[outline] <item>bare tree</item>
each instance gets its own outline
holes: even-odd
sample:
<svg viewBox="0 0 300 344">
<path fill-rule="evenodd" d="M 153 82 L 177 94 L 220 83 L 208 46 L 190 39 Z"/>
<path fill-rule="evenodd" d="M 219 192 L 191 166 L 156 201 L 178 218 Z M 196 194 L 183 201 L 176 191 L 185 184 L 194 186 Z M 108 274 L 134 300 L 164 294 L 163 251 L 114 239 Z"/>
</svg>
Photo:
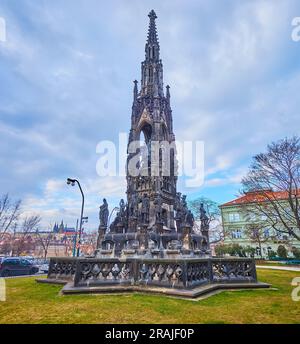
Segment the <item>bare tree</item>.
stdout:
<svg viewBox="0 0 300 344">
<path fill-rule="evenodd" d="M 27 240 L 30 235 L 37 231 L 39 225 L 41 220 L 40 216 L 36 215 L 34 215 L 25 218 L 21 225 L 20 230 L 14 238 L 14 242 L 13 245 L 14 249 L 13 250 L 15 255 L 20 255 L 23 251 L 28 250 L 28 242 Z"/>
<path fill-rule="evenodd" d="M 49 247 L 54 237 L 52 232 L 46 233 L 40 233 L 40 232 L 38 229 L 36 232 L 37 239 L 37 243 L 40 247 L 42 250 L 43 254 L 43 258 L 46 259 L 47 257 Z M 43 235 L 44 234 L 46 235 Z"/>
<path fill-rule="evenodd" d="M 208 217 L 209 230 L 210 238 L 210 245 L 218 242 L 223 241 L 225 236 L 221 220 L 221 212 L 217 202 L 205 197 L 200 197 L 194 200 L 189 201 L 189 207 L 193 213 L 196 221 L 200 222 L 200 207 L 202 203 Z M 200 232 L 200 225 L 195 223 L 196 230 Z"/>
<path fill-rule="evenodd" d="M 250 239 L 250 241 L 258 246 L 259 250 L 260 257 L 263 258 L 262 245 L 264 243 L 268 242 L 270 239 L 268 235 L 266 235 L 266 230 L 267 230 L 263 225 L 255 223 L 251 223 L 247 225 L 246 224 L 245 232 L 246 236 Z"/>
<path fill-rule="evenodd" d="M 20 200 L 13 202 L 9 196 L 8 194 L 4 194 L 0 199 L 0 240 L 4 237 L 6 233 L 10 231 L 16 224 L 18 221 L 20 214 L 20 208 L 21 202 Z"/>
<path fill-rule="evenodd" d="M 247 197 L 251 191 L 251 212 L 256 216 L 260 216 L 264 225 L 274 229 L 275 231 L 289 235 L 300 241 L 300 157 L 300 138 L 296 137 L 286 138 L 277 142 L 274 142 L 267 146 L 267 151 L 254 156 L 250 169 L 246 177 L 242 179 L 243 193 Z"/>
</svg>

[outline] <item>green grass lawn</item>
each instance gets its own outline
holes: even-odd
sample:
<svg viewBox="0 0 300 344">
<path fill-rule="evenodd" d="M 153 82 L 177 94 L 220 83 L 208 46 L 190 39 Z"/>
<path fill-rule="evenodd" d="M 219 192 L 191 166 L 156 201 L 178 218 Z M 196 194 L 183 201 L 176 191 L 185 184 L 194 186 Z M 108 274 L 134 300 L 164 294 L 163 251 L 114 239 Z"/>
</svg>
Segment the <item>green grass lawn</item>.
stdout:
<svg viewBox="0 0 300 344">
<path fill-rule="evenodd" d="M 132 323 L 296 323 L 300 324 L 300 302 L 294 302 L 291 298 L 291 280 L 300 274 L 295 272 L 272 270 L 258 270 L 259 281 L 271 283 L 276 290 L 261 289 L 257 290 L 225 291 L 200 301 L 192 301 L 140 293 L 121 295 L 77 295 L 61 296 L 59 293 L 61 286 L 36 283 L 34 278 L 23 278 L 7 279 L 7 302 L 0 302 L 0 323 Z"/>
</svg>

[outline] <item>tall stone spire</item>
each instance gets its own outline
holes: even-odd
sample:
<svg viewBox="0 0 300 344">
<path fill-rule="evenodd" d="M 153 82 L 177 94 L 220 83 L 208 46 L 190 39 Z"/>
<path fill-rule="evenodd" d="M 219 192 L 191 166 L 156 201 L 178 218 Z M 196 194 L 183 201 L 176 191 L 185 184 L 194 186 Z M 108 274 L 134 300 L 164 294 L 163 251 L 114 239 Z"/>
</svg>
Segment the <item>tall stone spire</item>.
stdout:
<svg viewBox="0 0 300 344">
<path fill-rule="evenodd" d="M 156 23 L 155 21 L 157 18 L 156 14 L 153 9 L 149 14 L 148 16 L 150 19 L 147 41 L 145 49 L 146 55 L 146 59 L 159 59 L 159 44 L 157 34 Z M 154 53 L 154 54 L 151 53 L 155 52 Z"/>
<path fill-rule="evenodd" d="M 170 95 L 169 86 L 166 87 L 165 96 L 163 86 L 163 66 L 160 57 L 160 49 L 156 25 L 156 15 L 153 9 L 148 16 L 150 20 L 145 48 L 145 59 L 142 63 L 142 74 L 140 90 L 138 90 L 137 81 L 134 80 L 132 113 L 127 155 L 127 197 L 130 210 L 134 207 L 137 200 L 148 198 L 150 202 L 149 223 L 150 229 L 156 224 L 155 210 L 160 202 L 164 210 L 163 221 L 164 225 L 171 230 L 175 229 L 174 211 L 177 200 L 177 180 L 175 136 L 173 132 L 172 113 L 170 102 Z M 171 148 L 169 154 L 163 155 L 162 150 L 158 151 L 154 148 L 166 146 L 166 142 L 170 144 Z M 132 151 L 131 143 L 140 142 L 144 148 L 139 150 L 137 153 Z M 138 173 L 132 174 L 130 166 L 132 162 L 137 162 L 135 166 L 139 169 Z M 134 226 L 129 225 L 131 231 L 135 232 Z"/>
<path fill-rule="evenodd" d="M 157 32 L 156 23 L 155 21 L 157 17 L 153 9 L 148 15 L 150 19 L 147 39 L 145 47 L 145 60 L 142 64 L 142 80 L 141 87 L 142 85 L 141 94 L 144 95 L 159 96 L 163 96 L 163 68 L 162 63 L 160 59 L 160 48 L 158 40 Z"/>
</svg>

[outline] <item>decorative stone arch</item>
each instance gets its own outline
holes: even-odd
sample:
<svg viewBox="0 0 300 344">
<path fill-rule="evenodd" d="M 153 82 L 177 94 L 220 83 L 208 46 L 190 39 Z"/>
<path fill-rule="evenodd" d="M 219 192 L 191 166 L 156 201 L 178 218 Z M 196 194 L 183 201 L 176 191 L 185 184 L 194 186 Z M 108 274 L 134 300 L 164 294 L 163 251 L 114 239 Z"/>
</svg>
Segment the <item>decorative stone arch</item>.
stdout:
<svg viewBox="0 0 300 344">
<path fill-rule="evenodd" d="M 137 127 L 136 131 L 137 135 L 136 139 L 138 139 L 140 138 L 140 134 L 143 130 L 145 138 L 147 135 L 149 139 L 151 138 L 153 131 L 153 123 L 148 110 L 145 108 L 143 111 L 139 121 L 137 125 Z"/>
<path fill-rule="evenodd" d="M 145 139 L 146 143 L 147 143 L 151 140 L 153 132 L 153 126 L 151 121 L 144 119 L 139 125 L 137 129 L 137 138 L 139 141 L 141 132 L 143 132 Z"/>
<path fill-rule="evenodd" d="M 107 249 L 105 250 L 109 249 L 107 250 L 111 249 L 112 250 L 115 246 L 115 242 L 112 240 L 108 240 L 110 239 L 103 241 L 102 244 L 102 249 Z"/>
<path fill-rule="evenodd" d="M 201 241 L 203 241 L 198 239 L 194 237 L 193 237 L 191 242 L 192 244 L 192 249 L 195 250 L 200 249 L 201 247 Z"/>
<path fill-rule="evenodd" d="M 128 239 L 124 241 L 124 246 L 127 250 L 128 249 L 138 248 L 139 243 L 138 239 L 132 238 L 134 239 Z M 136 246 L 138 247 L 135 247 Z"/>
<path fill-rule="evenodd" d="M 150 247 L 153 246 L 153 249 L 157 249 L 159 246 L 159 240 L 155 238 L 150 238 L 149 241 L 149 245 Z"/>
</svg>

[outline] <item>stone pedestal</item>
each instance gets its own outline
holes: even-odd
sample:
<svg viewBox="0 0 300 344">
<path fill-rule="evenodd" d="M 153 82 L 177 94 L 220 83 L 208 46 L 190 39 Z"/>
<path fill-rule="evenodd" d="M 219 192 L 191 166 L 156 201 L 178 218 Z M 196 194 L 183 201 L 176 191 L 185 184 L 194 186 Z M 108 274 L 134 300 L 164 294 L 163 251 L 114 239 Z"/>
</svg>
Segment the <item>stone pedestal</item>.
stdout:
<svg viewBox="0 0 300 344">
<path fill-rule="evenodd" d="M 102 226 L 100 225 L 98 229 L 97 247 L 97 249 L 100 249 L 101 247 L 101 242 L 105 235 L 107 228 L 106 226 Z"/>
<path fill-rule="evenodd" d="M 140 251 L 143 252 L 143 251 L 148 249 L 149 242 L 148 225 L 149 224 L 142 224 L 138 230 L 139 246 Z"/>
<path fill-rule="evenodd" d="M 137 217 L 129 217 L 128 224 L 128 233 L 132 233 L 137 232 Z"/>
<path fill-rule="evenodd" d="M 116 227 L 117 229 L 117 233 L 123 233 L 124 229 L 124 225 L 121 221 L 120 223 L 118 223 Z"/>
<path fill-rule="evenodd" d="M 192 249 L 191 236 L 192 229 L 190 225 L 186 224 L 182 225 L 182 244 L 183 242 L 182 248 L 181 250 L 183 254 L 188 254 L 190 253 Z"/>
</svg>

